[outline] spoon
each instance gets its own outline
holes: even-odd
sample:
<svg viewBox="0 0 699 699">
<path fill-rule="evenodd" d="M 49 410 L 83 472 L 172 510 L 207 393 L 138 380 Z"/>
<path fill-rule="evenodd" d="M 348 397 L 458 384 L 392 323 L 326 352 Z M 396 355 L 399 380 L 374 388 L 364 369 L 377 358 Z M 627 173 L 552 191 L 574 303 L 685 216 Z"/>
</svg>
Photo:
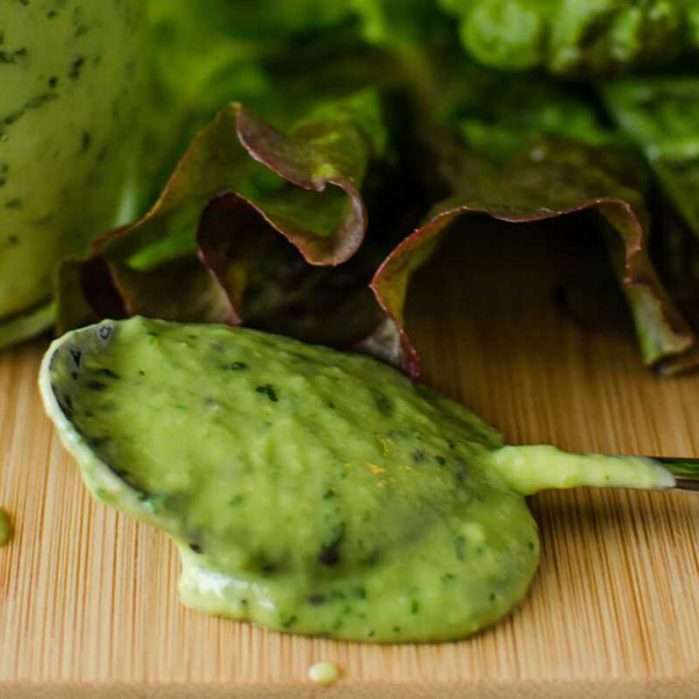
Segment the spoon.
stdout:
<svg viewBox="0 0 699 699">
<path fill-rule="evenodd" d="M 675 489 L 684 491 L 699 492 L 699 459 L 667 457 L 648 457 L 652 460 L 660 464 L 668 470 L 676 479 Z"/>
</svg>

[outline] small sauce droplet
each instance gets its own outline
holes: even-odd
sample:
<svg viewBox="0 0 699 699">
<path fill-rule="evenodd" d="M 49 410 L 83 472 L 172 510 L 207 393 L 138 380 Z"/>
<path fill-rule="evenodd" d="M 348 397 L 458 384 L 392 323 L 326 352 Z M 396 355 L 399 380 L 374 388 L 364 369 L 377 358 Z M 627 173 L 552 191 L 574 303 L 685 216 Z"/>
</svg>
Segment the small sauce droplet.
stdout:
<svg viewBox="0 0 699 699">
<path fill-rule="evenodd" d="M 8 543 L 11 537 L 12 533 L 12 528 L 9 516 L 4 510 L 0 509 L 0 546 L 3 546 Z"/>
<path fill-rule="evenodd" d="M 308 679 L 321 686 L 328 686 L 333 684 L 339 680 L 341 675 L 341 670 L 335 663 L 328 661 L 323 661 L 313 664 L 308 670 Z"/>
</svg>

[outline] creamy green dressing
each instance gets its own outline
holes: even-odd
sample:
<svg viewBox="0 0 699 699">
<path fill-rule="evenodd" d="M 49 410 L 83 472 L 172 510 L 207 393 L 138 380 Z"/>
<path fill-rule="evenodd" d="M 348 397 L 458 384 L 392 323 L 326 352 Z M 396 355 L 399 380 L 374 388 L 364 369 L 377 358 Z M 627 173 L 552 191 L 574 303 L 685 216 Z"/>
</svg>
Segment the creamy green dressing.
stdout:
<svg viewBox="0 0 699 699">
<path fill-rule="evenodd" d="M 169 532 L 179 547 L 183 565 L 179 588 L 184 604 L 205 612 L 253 621 L 283 631 L 380 642 L 445 640 L 465 637 L 504 616 L 524 597 L 537 567 L 539 552 L 537 528 L 522 495 L 545 488 L 584 485 L 668 487 L 675 482 L 667 472 L 648 460 L 566 455 L 550 447 L 505 447 L 499 434 L 465 409 L 375 361 L 258 332 L 210 325 L 185 325 L 135 318 L 120 322 L 109 321 L 70 333 L 53 344 L 43 364 L 41 386 L 47 410 L 97 498 Z"/>
<path fill-rule="evenodd" d="M 143 97 L 142 31 L 145 26 L 144 3 L 140 0 L 3 0 L 0 4 L 0 345 L 12 342 L 48 326 L 52 318 L 47 306 L 52 294 L 52 275 L 61 257 L 83 251 L 91 238 L 134 213 L 130 204 L 136 163 L 135 139 L 138 132 L 138 109 Z"/>
</svg>

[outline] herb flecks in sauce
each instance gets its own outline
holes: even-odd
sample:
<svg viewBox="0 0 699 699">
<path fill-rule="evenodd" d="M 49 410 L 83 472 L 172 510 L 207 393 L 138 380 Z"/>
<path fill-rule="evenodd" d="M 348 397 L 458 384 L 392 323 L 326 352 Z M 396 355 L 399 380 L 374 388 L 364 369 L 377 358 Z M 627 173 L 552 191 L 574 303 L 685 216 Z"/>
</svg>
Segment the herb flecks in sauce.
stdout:
<svg viewBox="0 0 699 699">
<path fill-rule="evenodd" d="M 606 483 L 644 487 L 670 484 L 668 474 L 645 460 L 565 455 L 550 447 L 504 447 L 500 435 L 462 407 L 375 361 L 253 331 L 208 325 L 186 325 L 135 318 L 120 322 L 107 322 L 71 333 L 52 345 L 43 365 L 41 384 L 45 402 L 66 446 L 77 457 L 87 484 L 100 499 L 166 530 L 178 544 L 184 564 L 179 587 L 184 603 L 205 612 L 250 620 L 283 631 L 383 642 L 444 640 L 464 637 L 499 619 L 525 596 L 540 555 L 536 526 L 521 494 L 543 488 Z M 214 407 L 201 409 L 207 399 Z"/>
</svg>

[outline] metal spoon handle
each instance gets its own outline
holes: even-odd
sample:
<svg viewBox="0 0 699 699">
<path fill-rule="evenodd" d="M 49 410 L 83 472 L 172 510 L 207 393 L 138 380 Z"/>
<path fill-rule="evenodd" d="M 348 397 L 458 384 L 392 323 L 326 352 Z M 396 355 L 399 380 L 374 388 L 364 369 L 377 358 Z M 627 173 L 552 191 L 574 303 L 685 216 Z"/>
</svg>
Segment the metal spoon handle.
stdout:
<svg viewBox="0 0 699 699">
<path fill-rule="evenodd" d="M 676 479 L 676 489 L 681 490 L 699 492 L 699 459 L 660 457 L 650 457 L 668 470 Z"/>
</svg>

